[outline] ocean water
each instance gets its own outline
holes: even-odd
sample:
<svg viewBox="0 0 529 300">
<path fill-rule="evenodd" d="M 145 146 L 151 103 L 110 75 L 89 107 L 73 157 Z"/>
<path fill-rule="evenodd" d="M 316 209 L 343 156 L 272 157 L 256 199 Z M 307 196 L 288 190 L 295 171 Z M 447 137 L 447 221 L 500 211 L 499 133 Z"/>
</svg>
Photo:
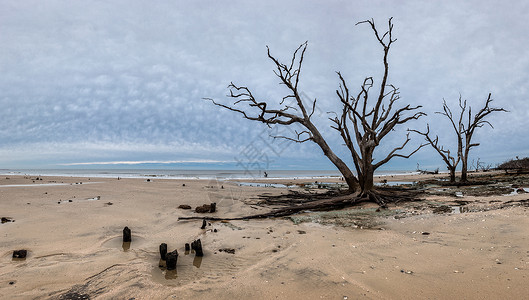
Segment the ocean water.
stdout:
<svg viewBox="0 0 529 300">
<path fill-rule="evenodd" d="M 289 178 L 296 178 L 305 179 L 319 178 L 342 177 L 339 171 L 335 170 L 275 170 L 259 171 L 253 170 L 249 171 L 241 170 L 198 170 L 160 169 L 34 169 L 18 170 L 0 169 L 0 175 L 4 176 L 15 175 L 40 176 L 86 177 L 91 178 L 149 178 L 172 179 L 273 179 L 278 178 L 282 179 Z M 416 171 L 397 170 L 385 171 L 384 170 L 375 172 L 375 175 L 387 176 L 405 174 L 416 174 Z"/>
</svg>

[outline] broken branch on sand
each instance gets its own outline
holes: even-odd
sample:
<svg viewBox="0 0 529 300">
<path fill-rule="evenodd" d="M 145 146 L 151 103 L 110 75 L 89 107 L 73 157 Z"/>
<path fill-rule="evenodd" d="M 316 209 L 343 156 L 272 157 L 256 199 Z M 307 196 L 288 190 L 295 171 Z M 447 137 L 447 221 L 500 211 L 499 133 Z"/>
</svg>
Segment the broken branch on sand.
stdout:
<svg viewBox="0 0 529 300">
<path fill-rule="evenodd" d="M 414 201 L 421 192 L 417 191 L 412 191 L 400 188 L 391 187 L 382 189 L 371 193 L 366 197 L 362 197 L 357 194 L 348 194 L 336 196 L 336 193 L 332 191 L 324 194 L 319 194 L 293 193 L 285 195 L 275 196 L 265 196 L 265 203 L 282 204 L 289 204 L 288 206 L 276 209 L 267 213 L 257 214 L 239 217 L 231 217 L 233 218 L 221 217 L 194 216 L 188 217 L 180 217 L 179 220 L 189 220 L 202 219 L 215 221 L 228 220 L 242 220 L 255 219 L 272 218 L 289 216 L 300 212 L 309 210 L 326 211 L 341 209 L 369 201 L 373 201 L 379 203 L 382 207 L 387 203 L 396 203 L 402 201 Z"/>
</svg>

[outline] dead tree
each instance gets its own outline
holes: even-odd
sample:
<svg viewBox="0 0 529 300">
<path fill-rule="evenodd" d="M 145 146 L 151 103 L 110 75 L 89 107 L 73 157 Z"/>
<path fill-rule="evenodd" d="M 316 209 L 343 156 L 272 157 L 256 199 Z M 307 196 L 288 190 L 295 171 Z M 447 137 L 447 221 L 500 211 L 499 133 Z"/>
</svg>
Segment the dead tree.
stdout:
<svg viewBox="0 0 529 300">
<path fill-rule="evenodd" d="M 472 143 L 472 138 L 474 133 L 476 129 L 488 125 L 492 128 L 494 128 L 490 122 L 484 119 L 493 112 L 508 112 L 502 108 L 493 108 L 488 105 L 493 101 L 491 97 L 491 93 L 489 93 L 484 107 L 476 114 L 472 117 L 472 110 L 470 106 L 468 106 L 468 112 L 467 125 L 463 124 L 462 131 L 464 134 L 464 141 L 465 145 L 462 154 L 461 159 L 462 163 L 461 178 L 461 182 L 467 182 L 468 161 L 470 149 L 480 145 L 479 143 Z M 467 106 L 465 100 L 463 105 L 461 105 L 461 99 L 460 101 L 460 105 L 463 114 Z M 459 136 L 459 139 L 463 140 L 463 137 Z"/>
<path fill-rule="evenodd" d="M 492 100 L 490 92 L 486 101 L 484 107 L 473 116 L 471 107 L 467 105 L 467 100 L 463 101 L 461 95 L 459 98 L 459 107 L 460 111 L 457 120 L 444 99 L 443 101 L 443 111 L 438 113 L 448 118 L 456 135 L 457 141 L 457 158 L 452 157 L 449 150 L 445 150 L 443 146 L 438 146 L 438 137 L 432 140 L 430 136 L 429 126 L 427 126 L 427 131 L 423 133 L 415 130 L 411 130 L 424 136 L 429 143 L 442 157 L 450 171 L 450 181 L 455 183 L 455 170 L 460 160 L 462 165 L 461 170 L 461 182 L 467 182 L 468 164 L 469 155 L 471 148 L 481 145 L 478 143 L 473 143 L 472 139 L 476 129 L 488 125 L 493 128 L 492 124 L 484 118 L 493 112 L 508 112 L 502 108 L 495 108 L 489 106 Z"/>
<path fill-rule="evenodd" d="M 372 191 L 374 187 L 373 178 L 374 171 L 396 157 L 408 158 L 420 149 L 422 145 L 405 155 L 401 153 L 410 140 L 408 133 L 403 143 L 392 150 L 377 162 L 373 161 L 375 149 L 379 146 L 382 139 L 394 130 L 396 126 L 417 119 L 425 114 L 419 110 L 422 106 L 413 106 L 407 105 L 399 108 L 395 108 L 397 102 L 400 98 L 398 88 L 388 83 L 389 67 L 388 56 L 391 45 L 397 40 L 393 38 L 392 32 L 393 28 L 391 17 L 388 22 L 388 30 L 380 36 L 373 19 L 357 23 L 357 25 L 366 23 L 370 25 L 376 38 L 382 47 L 384 54 L 383 59 L 384 71 L 379 90 L 374 95 L 375 100 L 370 104 L 371 89 L 374 85 L 373 77 L 367 77 L 361 86 L 359 94 L 351 95 L 345 80 L 340 72 L 337 73 L 340 80 L 340 86 L 336 92 L 343 106 L 342 112 L 330 120 L 335 124 L 331 127 L 339 132 L 345 144 L 351 153 L 358 177 L 360 186 L 363 194 L 370 197 L 374 197 L 377 202 L 384 202 Z M 411 115 L 405 116 L 411 111 Z"/>
<path fill-rule="evenodd" d="M 417 130 L 409 130 L 418 134 L 423 135 L 428 145 L 432 146 L 441 157 L 445 163 L 449 171 L 450 177 L 450 182 L 453 183 L 457 180 L 455 176 L 457 166 L 462 158 L 458 155 L 455 157 L 451 155 L 451 151 L 449 149 L 445 149 L 443 145 L 439 145 L 439 139 L 437 135 L 433 140 L 430 134 L 430 128 L 428 123 L 426 132 L 421 132 Z"/>
<path fill-rule="evenodd" d="M 234 99 L 233 105 L 226 105 L 215 101 L 209 98 L 205 99 L 211 101 L 216 105 L 241 114 L 245 118 L 249 120 L 261 122 L 270 127 L 273 125 L 280 125 L 287 126 L 297 124 L 304 128 L 300 131 L 295 131 L 295 136 L 274 136 L 274 138 L 281 138 L 300 143 L 311 141 L 315 143 L 320 147 L 324 154 L 336 167 L 340 171 L 348 185 L 350 191 L 353 192 L 358 189 L 358 180 L 345 162 L 336 155 L 326 141 L 312 120 L 313 115 L 316 107 L 316 98 L 307 108 L 300 95 L 299 86 L 300 74 L 305 52 L 308 44 L 305 42 L 296 49 L 290 62 L 287 64 L 282 63 L 272 55 L 269 48 L 267 46 L 267 53 L 268 57 L 275 65 L 274 73 L 280 79 L 280 83 L 286 87 L 289 93 L 279 101 L 279 107 L 273 107 L 272 103 L 256 99 L 249 88 L 244 86 L 238 86 L 232 82 L 228 87 L 230 91 L 229 97 Z"/>
<path fill-rule="evenodd" d="M 419 149 L 422 145 L 407 155 L 400 153 L 410 140 L 409 134 L 401 145 L 395 148 L 381 160 L 375 163 L 373 161 L 375 148 L 379 145 L 381 140 L 397 126 L 420 117 L 425 114 L 417 111 L 421 106 L 412 107 L 408 105 L 398 109 L 393 109 L 396 101 L 400 99 L 398 89 L 387 83 L 389 71 L 388 55 L 391 45 L 397 40 L 392 37 L 392 18 L 389 18 L 389 29 L 383 35 L 379 35 L 373 20 L 364 21 L 356 24 L 369 23 L 377 39 L 384 49 L 384 74 L 373 106 L 368 105 L 369 92 L 374 83 L 373 77 L 369 77 L 365 79 L 360 92 L 356 97 L 349 95 L 349 90 L 342 75 L 338 72 L 341 83 L 337 93 L 343 106 L 341 115 L 331 119 L 334 129 L 338 130 L 345 143 L 352 155 L 358 178 L 356 178 L 348 165 L 333 152 L 311 119 L 315 111 L 316 99 L 307 108 L 300 96 L 298 87 L 304 55 L 307 47 L 307 41 L 299 46 L 295 51 L 291 60 L 288 64 L 282 63 L 271 54 L 268 47 L 268 56 L 276 66 L 275 74 L 283 85 L 288 89 L 289 93 L 279 101 L 279 107 L 273 107 L 271 102 L 257 100 L 248 87 L 238 86 L 233 83 L 229 85 L 230 92 L 229 97 L 234 99 L 233 105 L 226 105 L 207 98 L 216 105 L 242 114 L 244 118 L 261 122 L 269 126 L 274 125 L 286 125 L 301 124 L 302 130 L 296 131 L 294 137 L 282 136 L 274 136 L 300 143 L 311 141 L 317 144 L 322 150 L 325 156 L 335 165 L 345 178 L 351 192 L 356 191 L 360 188 L 363 196 L 368 196 L 383 205 L 383 201 L 372 192 L 374 187 L 373 180 L 374 171 L 395 157 L 408 158 Z M 410 111 L 415 113 L 410 116 L 403 116 Z M 350 132 L 351 125 L 354 131 Z"/>
</svg>

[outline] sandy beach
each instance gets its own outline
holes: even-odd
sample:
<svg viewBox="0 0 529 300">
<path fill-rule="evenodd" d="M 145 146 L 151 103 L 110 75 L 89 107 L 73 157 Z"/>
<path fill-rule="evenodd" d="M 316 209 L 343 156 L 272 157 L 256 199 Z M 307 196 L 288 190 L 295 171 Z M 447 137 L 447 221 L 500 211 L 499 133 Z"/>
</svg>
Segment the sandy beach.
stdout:
<svg viewBox="0 0 529 300">
<path fill-rule="evenodd" d="M 1 224 L 0 299 L 234 299 L 523 299 L 529 294 L 529 226 L 527 194 L 475 196 L 465 191 L 462 195 L 425 194 L 421 201 L 391 205 L 389 210 L 376 212 L 377 206 L 369 203 L 335 212 L 308 212 L 288 218 L 241 221 L 212 221 L 202 230 L 200 220 L 179 220 L 179 217 L 203 215 L 190 210 L 179 209 L 178 205 L 187 204 L 194 208 L 203 204 L 217 203 L 217 212 L 205 216 L 236 217 L 270 211 L 269 207 L 259 205 L 259 195 L 276 195 L 289 192 L 287 188 L 256 186 L 240 186 L 234 183 L 211 180 L 165 180 L 53 177 L 2 176 L 0 180 L 0 215 L 12 221 Z M 159 268 L 159 246 L 166 242 L 170 251 L 177 249 L 179 254 L 176 272 Z M 199 238 L 203 242 L 204 258 L 184 251 L 184 245 Z M 122 243 L 122 230 L 126 225 L 132 230 L 132 242 L 127 250 Z M 426 175 L 411 175 L 378 179 L 393 181 L 416 181 Z M 28 249 L 27 259 L 12 259 L 12 252 L 19 249 Z M 272 183 L 286 183 L 278 179 Z M 442 174 L 431 177 L 447 177 Z"/>
</svg>

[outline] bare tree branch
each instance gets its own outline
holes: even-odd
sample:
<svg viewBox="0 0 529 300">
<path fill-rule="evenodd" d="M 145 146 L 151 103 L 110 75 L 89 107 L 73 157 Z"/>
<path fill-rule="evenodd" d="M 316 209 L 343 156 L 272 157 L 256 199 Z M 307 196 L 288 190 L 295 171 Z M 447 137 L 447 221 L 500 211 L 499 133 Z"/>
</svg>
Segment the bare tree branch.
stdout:
<svg viewBox="0 0 529 300">
<path fill-rule="evenodd" d="M 296 138 L 294 138 L 283 136 L 279 136 L 271 135 L 269 136 L 275 139 L 277 138 L 284 139 L 298 143 L 303 143 L 307 141 L 312 141 L 313 139 L 312 135 L 309 131 L 305 130 L 304 131 L 298 132 L 296 130 Z M 307 138 L 303 139 L 301 139 L 301 137 L 303 134 L 307 134 L 308 136 Z"/>
<path fill-rule="evenodd" d="M 430 135 L 430 128 L 428 123 L 426 132 L 422 132 L 414 129 L 409 129 L 408 131 L 416 133 L 423 136 L 428 143 L 431 147 L 435 149 L 447 166 L 447 168 L 450 172 L 450 181 L 455 183 L 455 172 L 456 168 L 459 163 L 461 158 L 459 154 L 457 157 L 452 156 L 450 150 L 446 149 L 442 146 L 440 146 L 438 142 L 439 139 L 437 135 L 433 140 Z"/>
<path fill-rule="evenodd" d="M 275 67 L 274 73 L 279 79 L 281 84 L 286 86 L 289 93 L 278 101 L 280 108 L 272 108 L 271 102 L 267 101 L 260 101 L 256 99 L 248 87 L 242 86 L 238 86 L 232 83 L 228 86 L 230 92 L 228 97 L 234 99 L 231 105 L 224 104 L 217 102 L 210 98 L 205 99 L 220 107 L 239 113 L 246 119 L 261 122 L 270 127 L 272 125 L 282 125 L 287 126 L 295 124 L 302 126 L 304 130 L 295 133 L 295 137 L 278 135 L 271 137 L 284 139 L 298 143 L 309 141 L 316 143 L 322 150 L 325 156 L 339 169 L 352 192 L 358 188 L 358 181 L 347 165 L 334 153 L 321 134 L 316 126 L 312 123 L 311 119 L 316 111 L 316 99 L 310 103 L 310 114 L 307 110 L 298 90 L 302 66 L 308 43 L 304 42 L 294 52 L 288 65 L 280 62 L 277 58 L 272 55 L 269 47 L 267 45 L 267 56 L 274 63 Z"/>
<path fill-rule="evenodd" d="M 382 160 L 375 164 L 374 163 L 374 168 L 375 170 L 384 164 L 385 164 L 390 161 L 393 157 L 409 158 L 418 151 L 425 146 L 429 145 L 427 144 L 422 144 L 418 146 L 415 150 L 406 155 L 398 153 L 396 152 L 402 150 L 403 150 L 408 143 L 411 139 L 409 137 L 409 132 L 406 136 L 406 139 L 403 144 L 399 147 L 395 148 Z"/>
</svg>

